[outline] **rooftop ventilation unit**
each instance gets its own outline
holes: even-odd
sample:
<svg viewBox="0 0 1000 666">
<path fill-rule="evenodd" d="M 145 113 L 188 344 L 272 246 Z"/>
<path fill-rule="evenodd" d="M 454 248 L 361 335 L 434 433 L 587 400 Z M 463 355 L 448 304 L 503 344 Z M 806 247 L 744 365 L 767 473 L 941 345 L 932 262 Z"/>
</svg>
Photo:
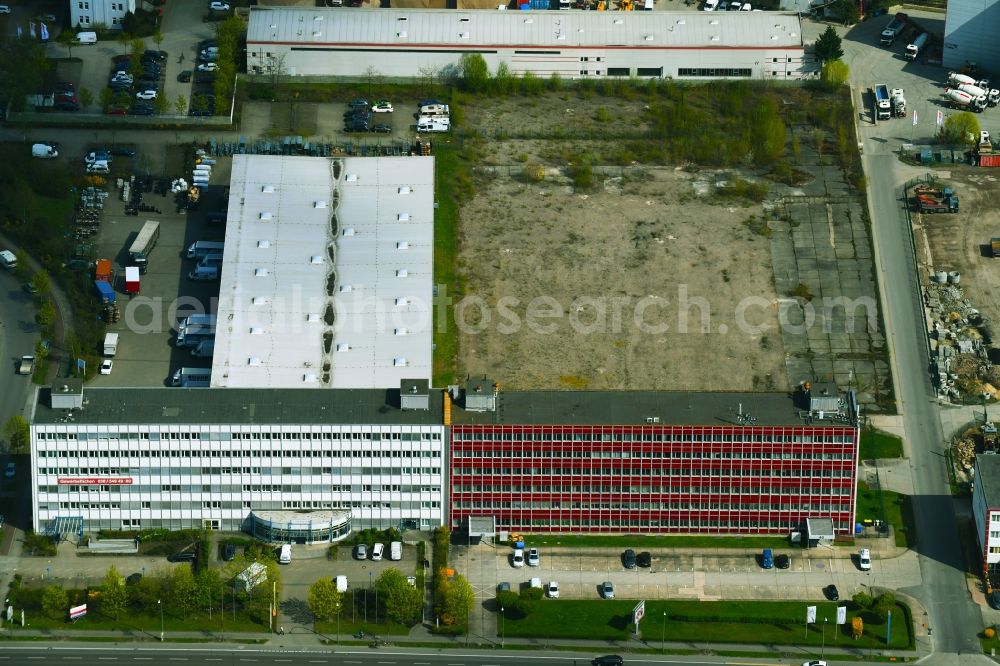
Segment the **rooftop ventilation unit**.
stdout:
<svg viewBox="0 0 1000 666">
<path fill-rule="evenodd" d="M 621 19 L 615 19 L 613 22 L 614 25 L 623 25 L 624 21 Z"/>
<path fill-rule="evenodd" d="M 397 216 L 397 220 L 403 222 L 409 221 L 410 217 L 409 213 L 399 213 Z"/>
<path fill-rule="evenodd" d="M 409 299 L 406 297 L 400 297 L 395 299 L 395 305 L 398 306 L 405 306 L 409 304 Z"/>
<path fill-rule="evenodd" d="M 714 35 L 710 37 L 710 41 L 720 41 L 720 37 L 716 35 Z"/>
<path fill-rule="evenodd" d="M 677 26 L 678 25 L 686 25 L 686 20 L 684 19 L 680 19 L 676 21 Z"/>
<path fill-rule="evenodd" d="M 409 334 L 408 329 L 404 328 L 395 328 L 394 331 L 394 335 L 400 336 L 404 336 Z"/>
<path fill-rule="evenodd" d="M 269 273 L 268 269 L 264 268 L 257 268 L 254 273 L 255 277 L 266 277 L 270 274 Z"/>
<path fill-rule="evenodd" d="M 340 285 L 339 290 L 342 293 L 348 293 L 352 292 L 352 285 L 348 284 L 344 284 Z"/>
<path fill-rule="evenodd" d="M 401 31 L 397 33 L 397 37 L 403 39 L 401 38 L 406 38 L 409 36 L 408 35 L 407 31 Z"/>
<path fill-rule="evenodd" d="M 317 380 L 317 376 L 314 374 L 305 374 L 303 377 L 303 381 L 306 383 L 315 383 L 319 380 Z"/>
<path fill-rule="evenodd" d="M 248 365 L 253 367 L 260 366 L 261 364 L 261 359 L 258 357 L 250 357 L 248 360 Z"/>
<path fill-rule="evenodd" d="M 316 15 L 313 20 L 316 21 L 323 21 L 324 19 L 324 17 L 320 15 Z"/>
<path fill-rule="evenodd" d="M 319 209 L 325 209 L 327 206 L 327 202 L 322 200 L 319 200 L 314 202 L 314 208 Z"/>
<path fill-rule="evenodd" d="M 557 34 L 556 36 L 556 40 L 564 40 L 566 39 L 566 35 L 564 34 Z"/>
<path fill-rule="evenodd" d="M 322 36 L 322 32 L 320 31 L 314 31 L 313 30 L 312 35 L 314 38 L 318 38 Z"/>
<path fill-rule="evenodd" d="M 343 236 L 354 236 L 355 232 L 354 228 L 345 228 L 343 231 Z"/>
<path fill-rule="evenodd" d="M 405 269 L 400 269 L 395 272 L 396 277 L 405 278 L 408 276 L 408 271 Z"/>
<path fill-rule="evenodd" d="M 273 185 L 263 185 L 261 189 L 262 193 L 272 193 L 276 190 L 275 189 Z"/>
<path fill-rule="evenodd" d="M 349 344 L 345 343 L 339 343 L 337 346 L 337 352 L 346 352 L 350 350 L 350 348 Z"/>
<path fill-rule="evenodd" d="M 648 34 L 646 35 L 644 35 L 644 40 L 647 41 L 653 41 L 654 39 L 654 35 Z"/>
<path fill-rule="evenodd" d="M 273 218 L 273 214 L 270 212 L 264 211 L 266 212 L 261 212 L 259 215 L 259 219 L 263 221 L 271 220 Z"/>
<path fill-rule="evenodd" d="M 259 240 L 257 246 L 260 249 L 266 249 L 270 247 L 270 241 L 268 240 Z"/>
<path fill-rule="evenodd" d="M 253 335 L 263 335 L 265 331 L 261 328 L 257 327 L 251 327 L 250 330 L 250 334 Z"/>
<path fill-rule="evenodd" d="M 345 178 L 346 182 L 357 182 L 358 178 L 358 175 L 353 173 L 348 173 Z"/>
<path fill-rule="evenodd" d="M 407 194 L 411 193 L 411 188 L 408 186 L 400 186 L 398 189 L 398 194 Z"/>
<path fill-rule="evenodd" d="M 409 249 L 409 245 L 408 241 L 401 241 L 397 243 L 397 249 L 404 250 L 405 250 Z"/>
<path fill-rule="evenodd" d="M 321 316 L 317 313 L 308 313 L 306 319 L 307 323 L 317 323 L 321 321 Z"/>
<path fill-rule="evenodd" d="M 311 255 L 310 263 L 315 265 L 324 263 L 323 262 L 323 257 L 319 255 L 313 255 L 312 257 Z"/>
<path fill-rule="evenodd" d="M 393 359 L 393 363 L 394 367 L 405 367 L 407 364 L 407 359 L 404 357 L 397 357 Z"/>
<path fill-rule="evenodd" d="M 269 303 L 269 298 L 261 296 L 252 297 L 251 301 L 253 305 L 265 305 Z"/>
<path fill-rule="evenodd" d="M 524 24 L 533 24 L 533 19 L 529 18 L 527 18 L 523 20 Z"/>
<path fill-rule="evenodd" d="M 461 32 L 458 36 L 462 39 L 469 39 L 470 37 L 470 33 L 466 32 Z"/>
</svg>

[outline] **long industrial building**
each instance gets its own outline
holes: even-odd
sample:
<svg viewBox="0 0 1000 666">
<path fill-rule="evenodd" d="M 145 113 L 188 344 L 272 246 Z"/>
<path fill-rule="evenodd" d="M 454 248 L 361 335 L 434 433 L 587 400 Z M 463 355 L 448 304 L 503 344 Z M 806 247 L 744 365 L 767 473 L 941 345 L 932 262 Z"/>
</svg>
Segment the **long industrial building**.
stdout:
<svg viewBox="0 0 1000 666">
<path fill-rule="evenodd" d="M 946 13 L 943 55 L 943 65 L 948 68 L 960 70 L 972 65 L 977 65 L 981 70 L 994 71 L 996 62 L 1000 59 L 1000 44 L 995 36 L 1000 23 L 1000 0 L 949 0 Z"/>
<path fill-rule="evenodd" d="M 319 77 L 361 77 L 373 72 L 388 77 L 450 76 L 456 74 L 463 54 L 480 53 L 493 73 L 504 62 L 513 74 L 558 75 L 567 79 L 617 77 L 663 78 L 686 80 L 740 79 L 795 80 L 817 75 L 820 67 L 805 51 L 798 14 L 775 12 L 712 12 L 482 11 L 460 11 L 424 9 L 373 9 L 267 8 L 251 7 L 247 38 L 248 73 Z"/>
<path fill-rule="evenodd" d="M 280 389 L 84 389 L 73 380 L 38 393 L 31 420 L 34 529 L 61 534 L 101 529 L 192 528 L 243 530 L 269 541 L 315 542 L 337 540 L 356 528 L 399 526 L 424 529 L 443 524 L 462 530 L 472 518 L 489 517 L 500 531 L 637 533 L 791 534 L 813 519 L 830 523 L 830 537 L 850 533 L 854 524 L 858 428 L 854 396 L 825 389 L 795 395 L 644 392 L 504 392 L 488 379 L 475 379 L 446 393 L 430 389 L 425 381 L 403 380 L 398 390 Z"/>
</svg>

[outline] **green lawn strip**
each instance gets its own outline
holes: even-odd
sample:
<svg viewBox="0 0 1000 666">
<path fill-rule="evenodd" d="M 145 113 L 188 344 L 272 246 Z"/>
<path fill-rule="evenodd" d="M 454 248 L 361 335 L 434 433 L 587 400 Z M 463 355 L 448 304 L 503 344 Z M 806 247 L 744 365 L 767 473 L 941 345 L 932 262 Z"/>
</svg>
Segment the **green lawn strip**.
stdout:
<svg viewBox="0 0 1000 666">
<path fill-rule="evenodd" d="M 153 611 L 142 613 L 131 610 L 128 614 L 117 620 L 92 611 L 82 618 L 74 622 L 70 622 L 64 618 L 53 619 L 44 615 L 37 610 L 29 611 L 26 615 L 26 629 L 33 630 L 48 629 L 53 630 L 86 631 L 108 630 L 113 631 L 127 631 L 159 635 L 161 624 L 160 613 Z M 227 612 L 225 619 L 220 618 L 220 612 L 214 612 L 211 617 L 206 612 L 193 612 L 182 617 L 168 612 L 163 615 L 163 632 L 184 632 L 199 631 L 255 633 L 268 630 L 265 626 L 254 622 L 241 613 L 237 613 L 235 623 L 231 612 Z M 19 622 L 6 625 L 13 630 L 21 629 Z"/>
<path fill-rule="evenodd" d="M 981 631 L 979 637 L 980 643 L 985 654 L 989 654 L 994 650 L 1000 651 L 1000 636 L 995 635 L 991 638 L 985 637 Z"/>
<path fill-rule="evenodd" d="M 732 536 L 680 535 L 649 536 L 645 535 L 566 535 L 549 534 L 545 535 L 521 535 L 528 546 L 535 547 L 551 546 L 574 547 L 611 547 L 640 549 L 673 548 L 789 548 L 788 537 L 770 536 L 752 536 L 748 537 Z"/>
<path fill-rule="evenodd" d="M 848 611 L 848 625 L 835 626 L 837 604 L 832 602 L 747 601 L 715 602 L 677 600 L 647 602 L 642 628 L 643 637 L 647 642 L 656 640 L 759 644 L 821 646 L 825 641 L 832 646 L 842 643 L 846 646 L 858 645 L 850 636 L 850 620 L 859 613 L 865 621 L 865 639 L 872 640 L 877 647 L 912 649 L 912 631 L 908 629 L 908 610 L 898 604 L 894 613 L 891 645 L 885 646 L 886 625 L 866 611 Z M 632 612 L 636 600 L 593 601 L 581 600 L 543 600 L 525 618 L 510 610 L 499 628 L 509 637 L 609 640 L 628 640 Z M 817 605 L 819 622 L 805 627 L 806 607 Z"/>
<path fill-rule="evenodd" d="M 885 519 L 894 529 L 896 545 L 902 547 L 912 547 L 916 542 L 913 511 L 910 496 L 886 490 L 882 490 L 883 499 L 885 508 Z M 858 522 L 867 519 L 882 519 L 882 503 L 877 490 L 869 488 L 864 482 L 859 482 L 857 499 L 856 514 Z"/>
<path fill-rule="evenodd" d="M 903 443 L 901 438 L 873 428 L 868 428 L 862 431 L 860 439 L 860 458 L 864 460 L 898 458 L 903 458 Z"/>
<path fill-rule="evenodd" d="M 339 625 L 339 634 L 341 638 L 351 638 L 360 631 L 364 631 L 366 636 L 408 636 L 411 627 L 393 622 L 377 623 L 353 622 L 341 618 Z M 338 624 L 335 620 L 331 622 L 315 622 L 315 628 L 316 632 L 330 638 L 338 635 Z"/>
<path fill-rule="evenodd" d="M 460 202 L 457 188 L 461 174 L 467 174 L 467 168 L 456 145 L 442 141 L 434 143 L 435 169 L 435 193 L 438 206 L 434 214 L 434 281 L 440 297 L 456 298 L 460 296 L 456 275 L 457 234 Z M 457 346 L 456 328 L 451 316 L 451 309 L 444 304 L 445 312 L 434 311 L 434 335 L 433 386 L 444 386 L 454 381 Z"/>
</svg>

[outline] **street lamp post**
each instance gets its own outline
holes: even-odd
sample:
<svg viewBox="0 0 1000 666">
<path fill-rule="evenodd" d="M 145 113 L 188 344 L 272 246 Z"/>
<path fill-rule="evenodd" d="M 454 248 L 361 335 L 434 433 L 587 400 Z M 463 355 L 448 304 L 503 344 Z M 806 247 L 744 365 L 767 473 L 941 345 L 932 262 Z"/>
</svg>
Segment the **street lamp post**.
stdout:
<svg viewBox="0 0 1000 666">
<path fill-rule="evenodd" d="M 501 615 L 501 625 L 502 629 L 501 640 L 501 648 L 505 647 L 504 646 L 505 634 L 505 614 L 504 616 L 505 611 L 504 607 L 500 607 Z"/>
<path fill-rule="evenodd" d="M 158 599 L 158 606 L 160 610 L 161 619 L 160 643 L 164 642 L 164 619 L 162 601 Z"/>
<path fill-rule="evenodd" d="M 667 614 L 664 610 L 663 615 L 663 619 L 661 633 L 661 653 L 665 653 L 665 623 Z"/>
<path fill-rule="evenodd" d="M 823 631 L 822 637 L 821 652 L 821 659 L 825 657 L 825 627 L 827 626 L 828 618 L 824 618 Z"/>
</svg>

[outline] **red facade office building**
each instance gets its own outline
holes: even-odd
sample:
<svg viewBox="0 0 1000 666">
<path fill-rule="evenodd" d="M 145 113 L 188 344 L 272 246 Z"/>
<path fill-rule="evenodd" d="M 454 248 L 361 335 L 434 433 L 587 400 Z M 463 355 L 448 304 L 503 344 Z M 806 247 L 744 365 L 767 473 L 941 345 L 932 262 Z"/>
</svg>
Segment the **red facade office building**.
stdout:
<svg viewBox="0 0 1000 666">
<path fill-rule="evenodd" d="M 796 394 L 739 394 L 650 392 L 500 392 L 486 379 L 471 382 L 464 393 L 464 409 L 455 409 L 450 433 L 450 524 L 458 530 L 473 517 L 493 517 L 497 531 L 592 533 L 788 534 L 805 528 L 807 520 L 832 526 L 833 535 L 851 534 L 855 520 L 856 468 L 859 437 L 857 406 L 852 393 L 839 394 L 833 386 L 805 387 Z"/>
</svg>

